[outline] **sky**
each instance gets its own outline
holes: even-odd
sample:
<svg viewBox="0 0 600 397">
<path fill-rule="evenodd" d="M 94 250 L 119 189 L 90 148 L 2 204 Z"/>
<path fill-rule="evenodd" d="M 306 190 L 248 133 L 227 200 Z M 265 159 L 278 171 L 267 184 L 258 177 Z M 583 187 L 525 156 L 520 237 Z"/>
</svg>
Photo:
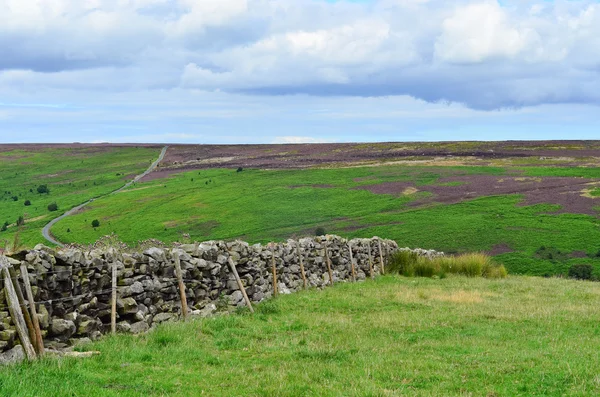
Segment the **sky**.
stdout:
<svg viewBox="0 0 600 397">
<path fill-rule="evenodd" d="M 336 0 L 0 0 L 0 143 L 39 142 L 274 143 L 552 139 L 600 139 L 600 2 L 589 0 Z"/>
</svg>

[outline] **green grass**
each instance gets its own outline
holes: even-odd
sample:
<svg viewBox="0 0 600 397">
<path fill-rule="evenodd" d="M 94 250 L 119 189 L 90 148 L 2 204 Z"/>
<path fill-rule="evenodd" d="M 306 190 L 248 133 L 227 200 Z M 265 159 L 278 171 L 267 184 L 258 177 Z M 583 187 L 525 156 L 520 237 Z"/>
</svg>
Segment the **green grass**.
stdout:
<svg viewBox="0 0 600 397">
<path fill-rule="evenodd" d="M 454 277 L 438 280 L 386 276 L 365 283 L 340 284 L 322 291 L 310 291 L 282 297 L 259 305 L 254 315 L 245 312 L 238 315 L 163 325 L 153 332 L 137 337 L 122 335 L 109 337 L 84 349 L 101 351 L 99 356 L 86 359 L 43 360 L 0 370 L 0 389 L 3 396 L 209 396 L 543 396 L 590 396 L 600 394 L 600 363 L 596 357 L 600 346 L 600 284 L 567 280 L 516 277 L 500 280 Z"/>
<path fill-rule="evenodd" d="M 377 195 L 357 187 L 388 182 L 414 182 L 417 187 L 438 184 L 440 179 L 449 175 L 488 174 L 497 175 L 514 174 L 516 170 L 490 167 L 420 167 L 387 166 L 337 169 L 279 170 L 265 171 L 205 170 L 180 174 L 168 178 L 140 184 L 125 192 L 94 202 L 85 212 L 61 221 L 52 230 L 63 241 L 92 242 L 103 235 L 115 232 L 125 241 L 131 243 L 141 239 L 156 238 L 169 242 L 181 239 L 182 233 L 189 233 L 195 240 L 241 238 L 251 242 L 264 242 L 287 239 L 292 236 L 312 234 L 317 227 L 324 227 L 325 231 L 351 237 L 369 237 L 376 235 L 394 239 L 402 246 L 427 248 L 453 253 L 487 251 L 500 244 L 509 246 L 514 252 L 497 256 L 510 272 L 533 275 L 566 274 L 570 265 L 584 261 L 594 264 L 596 274 L 600 274 L 600 258 L 571 258 L 570 252 L 581 251 L 593 256 L 600 248 L 600 220 L 595 216 L 575 214 L 551 214 L 560 207 L 546 204 L 523 206 L 521 195 L 490 196 L 456 204 L 413 207 L 409 203 L 424 196 L 424 192 L 407 195 Z M 542 246 L 553 247 L 569 254 L 562 261 L 538 257 L 535 252 Z M 598 169 L 580 168 L 580 175 L 589 179 L 598 173 Z M 546 168 L 546 172 L 551 175 L 567 172 L 562 169 Z M 95 229 L 90 226 L 93 219 L 99 219 L 101 226 Z M 544 169 L 533 169 L 532 173 L 541 173 Z"/>
<path fill-rule="evenodd" d="M 594 197 L 600 197 L 600 188 L 596 188 L 590 191 L 590 195 Z"/>
<path fill-rule="evenodd" d="M 0 153 L 0 224 L 14 224 L 19 216 L 26 215 L 27 222 L 21 234 L 21 238 L 24 244 L 29 247 L 45 241 L 41 235 L 41 229 L 53 218 L 81 203 L 116 189 L 125 184 L 132 176 L 143 172 L 158 156 L 160 148 L 146 148 L 126 147 L 103 149 L 82 147 L 77 149 L 55 148 L 31 151 L 17 150 Z M 0 240 L 12 240 L 17 228 L 12 226 L 0 234 Z M 47 185 L 50 190 L 50 194 L 38 194 L 36 188 L 42 184 Z M 52 212 L 48 211 L 48 204 L 57 202 L 58 211 Z M 23 205 L 26 200 L 30 200 L 31 206 Z M 13 195 L 17 197 L 17 201 L 12 200 Z"/>
</svg>

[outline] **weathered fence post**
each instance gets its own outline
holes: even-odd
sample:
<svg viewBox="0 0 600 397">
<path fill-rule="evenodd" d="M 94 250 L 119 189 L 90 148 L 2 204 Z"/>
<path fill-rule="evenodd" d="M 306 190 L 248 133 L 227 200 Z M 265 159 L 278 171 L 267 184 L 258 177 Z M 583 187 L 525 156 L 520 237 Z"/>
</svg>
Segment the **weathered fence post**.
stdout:
<svg viewBox="0 0 600 397">
<path fill-rule="evenodd" d="M 369 240 L 368 247 L 368 256 L 369 264 L 370 276 L 372 280 L 374 277 L 373 262 L 371 250 L 371 240 Z"/>
<path fill-rule="evenodd" d="M 173 254 L 175 265 L 176 275 L 178 282 L 178 286 L 180 297 L 181 303 L 182 318 L 185 322 L 188 317 L 188 311 L 187 298 L 185 292 L 185 286 L 183 280 L 179 254 L 177 251 L 174 251 Z"/>
<path fill-rule="evenodd" d="M 299 239 L 296 243 L 296 250 L 302 277 L 303 281 L 303 288 L 306 289 L 308 288 L 306 276 L 304 267 L 303 263 L 303 259 L 300 250 L 300 243 Z"/>
<path fill-rule="evenodd" d="M 244 286 L 240 278 L 235 265 L 232 258 L 230 256 L 228 259 L 228 263 L 232 272 L 233 273 L 239 288 L 244 298 L 246 304 L 250 311 L 250 312 L 254 313 L 254 309 L 253 308 L 250 300 L 247 294 Z"/>
<path fill-rule="evenodd" d="M 36 342 L 34 346 L 38 355 L 43 356 L 44 354 L 44 346 L 40 328 L 38 316 L 37 315 L 36 306 L 30 282 L 27 267 L 23 262 L 20 267 L 21 275 L 23 279 L 27 297 L 29 303 Z"/>
<path fill-rule="evenodd" d="M 325 245 L 325 250 L 326 262 L 330 279 L 330 285 L 332 285 L 334 284 L 333 279 L 333 275 L 331 266 L 331 262 L 329 256 L 328 244 L 328 240 L 326 240 Z"/>
<path fill-rule="evenodd" d="M 349 254 L 350 256 L 351 270 L 352 279 L 355 283 L 356 281 L 356 274 L 354 262 L 353 257 L 352 246 L 350 241 L 348 241 L 347 246 L 348 244 Z"/>
<path fill-rule="evenodd" d="M 117 296 L 117 264 L 115 258 L 113 258 L 111 269 L 112 274 L 111 279 L 112 290 L 111 305 L 111 333 L 116 335 L 116 318 Z"/>
<path fill-rule="evenodd" d="M 277 273 L 276 267 L 275 250 L 275 245 L 274 243 L 270 243 L 271 248 L 272 252 L 272 271 L 273 281 L 274 297 L 277 297 L 279 292 L 278 293 Z"/>
<path fill-rule="evenodd" d="M 378 244 L 380 260 L 380 271 L 382 275 L 386 273 L 385 272 L 383 256 L 382 250 L 381 241 L 382 240 L 378 239 Z"/>
<path fill-rule="evenodd" d="M 9 264 L 4 257 L 0 257 L 0 267 L 2 275 L 4 278 L 4 286 L 8 307 L 11 317 L 16 329 L 27 359 L 32 360 L 36 359 L 36 354 L 29 338 L 29 335 L 23 314 L 8 268 Z"/>
<path fill-rule="evenodd" d="M 19 305 L 23 308 L 22 311 L 25 322 L 29 333 L 29 337 L 37 352 L 36 342 L 37 344 L 36 337 L 33 325 L 32 320 L 27 310 L 23 293 L 18 280 L 17 274 L 13 266 L 9 264 L 8 269 L 11 278 L 13 282 L 13 288 L 15 289 L 16 295 L 18 299 Z"/>
</svg>

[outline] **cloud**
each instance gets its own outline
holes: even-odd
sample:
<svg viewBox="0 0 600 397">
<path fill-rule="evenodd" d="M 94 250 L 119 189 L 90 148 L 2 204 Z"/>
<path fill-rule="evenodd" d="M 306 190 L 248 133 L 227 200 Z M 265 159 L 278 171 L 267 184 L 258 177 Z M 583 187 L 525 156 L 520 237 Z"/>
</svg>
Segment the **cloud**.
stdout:
<svg viewBox="0 0 600 397">
<path fill-rule="evenodd" d="M 101 91 L 117 92 L 182 89 L 270 96 L 305 94 L 322 97 L 333 96 L 377 97 L 406 95 L 431 102 L 456 102 L 475 109 L 487 110 L 558 103 L 600 104 L 600 4 L 591 0 L 573 2 L 466 0 L 375 0 L 367 2 L 340 2 L 284 0 L 0 0 L 0 90 L 13 89 L 33 92 L 42 88 L 80 91 L 90 93 Z"/>
<path fill-rule="evenodd" d="M 281 136 L 276 138 L 270 143 L 277 144 L 296 144 L 317 143 L 329 143 L 334 142 L 333 140 L 304 136 Z"/>
</svg>

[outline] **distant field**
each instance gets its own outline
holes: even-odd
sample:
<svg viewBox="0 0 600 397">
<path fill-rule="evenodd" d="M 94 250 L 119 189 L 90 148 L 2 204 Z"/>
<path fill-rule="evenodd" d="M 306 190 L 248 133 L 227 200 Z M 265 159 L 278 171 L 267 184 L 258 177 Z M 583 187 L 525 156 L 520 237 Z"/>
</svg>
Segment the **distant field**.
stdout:
<svg viewBox="0 0 600 397">
<path fill-rule="evenodd" d="M 95 201 L 81 212 L 56 224 L 51 231 L 62 242 L 90 243 L 113 231 L 128 243 L 153 237 L 168 242 L 181 240 L 184 233 L 196 240 L 241 238 L 251 242 L 265 242 L 313 234 L 316 228 L 350 237 L 368 237 L 375 235 L 395 239 L 403 246 L 430 248 L 452 253 L 479 250 L 493 254 L 513 273 L 540 275 L 565 274 L 573 263 L 591 263 L 600 274 L 600 142 L 563 141 L 559 142 L 461 142 L 297 145 L 171 146 L 158 170 L 127 190 Z M 2 151 L 1 188 L 6 191 L 0 215 L 13 222 L 25 211 L 30 222 L 23 233 L 29 245 L 42 241 L 38 231 L 52 216 L 90 198 L 112 190 L 145 168 L 158 155 L 159 149 L 126 147 L 91 151 L 51 147 L 30 152 Z M 47 182 L 51 189 L 50 196 L 35 193 L 36 185 Z M 59 206 L 57 213 L 49 213 L 45 207 L 55 200 Z M 15 229 L 12 225 L 7 232 L 0 232 L 0 238 L 9 237 Z M 30 198 L 32 207 L 23 207 L 23 201 Z M 99 227 L 91 226 L 94 219 L 99 221 Z M 10 201 L 16 191 L 18 202 Z"/>
<path fill-rule="evenodd" d="M 8 222 L 8 229 L 0 232 L 0 240 L 12 240 L 17 230 L 16 222 L 20 215 L 25 218 L 25 224 L 21 233 L 21 240 L 27 246 L 31 247 L 36 244 L 45 242 L 41 234 L 41 229 L 52 219 L 69 209 L 90 199 L 117 189 L 134 176 L 144 171 L 158 155 L 161 147 L 122 147 L 95 145 L 0 145 L 0 226 Z M 38 193 L 37 188 L 41 185 L 47 185 L 49 193 Z M 55 212 L 48 211 L 48 205 L 52 203 L 56 203 L 58 208 Z M 26 199 L 30 201 L 31 205 L 25 206 Z"/>
<path fill-rule="evenodd" d="M 472 279 L 454 277 L 438 280 L 385 276 L 372 281 L 338 284 L 333 288 L 298 293 L 262 303 L 254 315 L 244 311 L 237 315 L 161 325 L 157 330 L 141 336 L 118 335 L 82 348 L 101 351 L 99 356 L 83 359 L 49 360 L 3 369 L 0 373 L 0 388 L 3 396 L 90 396 L 403 396 L 596 396 L 600 394 L 599 330 L 600 296 L 597 283 L 567 280 L 513 277 L 503 280 Z"/>
</svg>

